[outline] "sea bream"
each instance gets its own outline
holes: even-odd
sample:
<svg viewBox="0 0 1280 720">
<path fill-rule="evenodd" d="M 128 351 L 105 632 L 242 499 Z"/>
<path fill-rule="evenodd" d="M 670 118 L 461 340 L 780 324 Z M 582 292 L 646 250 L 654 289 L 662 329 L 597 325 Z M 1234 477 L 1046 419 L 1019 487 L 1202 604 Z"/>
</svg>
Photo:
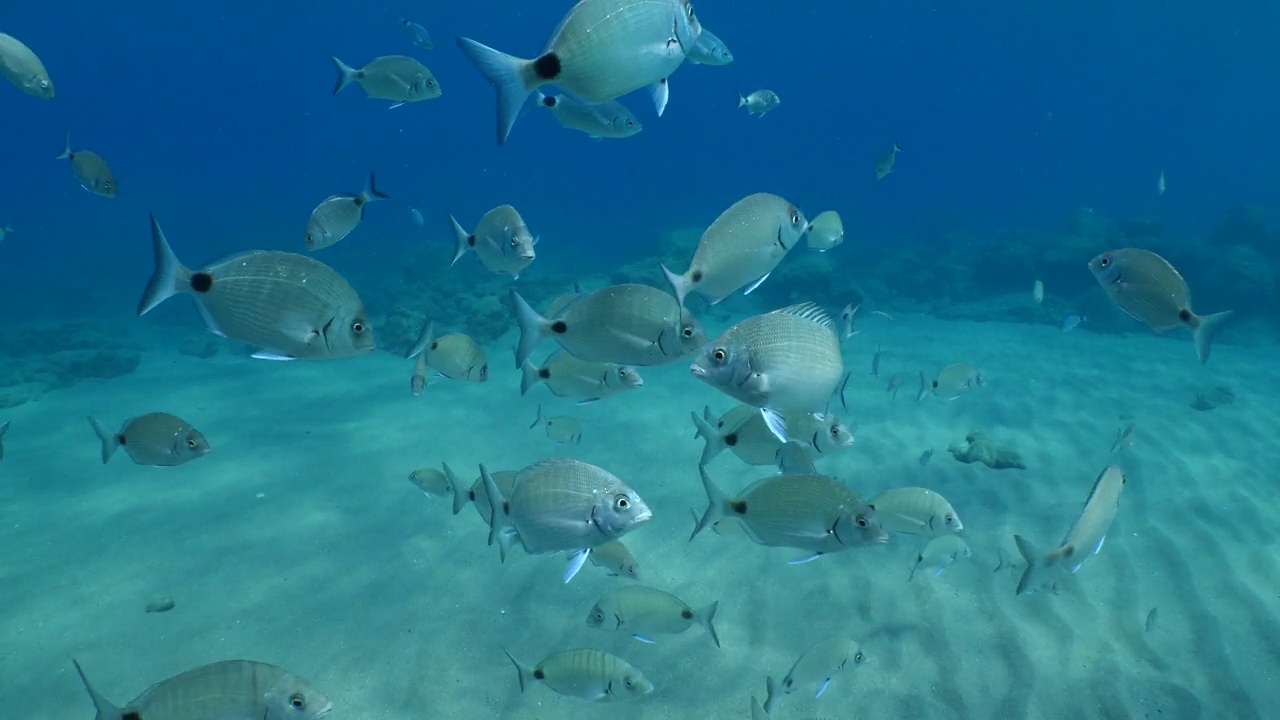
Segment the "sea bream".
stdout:
<svg viewBox="0 0 1280 720">
<path fill-rule="evenodd" d="M 553 84 L 583 101 L 598 103 L 613 100 L 638 89 L 650 86 L 659 115 L 667 102 L 668 88 L 667 78 L 680 66 L 703 32 L 690 0 L 581 0 L 569 10 L 538 57 L 525 59 L 509 55 L 465 37 L 456 38 L 458 46 L 497 90 L 497 136 L 499 144 L 505 143 L 525 101 L 534 90 L 545 84 Z"/>
<path fill-rule="evenodd" d="M 339 74 L 333 93 L 335 96 L 351 83 L 357 83 L 368 98 L 388 100 L 393 103 L 389 108 L 395 108 L 407 103 L 439 98 L 442 94 L 441 86 L 433 74 L 425 65 L 411 57 L 397 55 L 377 57 L 362 68 L 352 68 L 335 57 L 331 58 Z"/>
<path fill-rule="evenodd" d="M 375 174 L 371 172 L 364 189 L 359 193 L 341 193 L 329 196 L 316 206 L 309 217 L 305 233 L 305 246 L 310 251 L 322 249 L 340 242 L 356 228 L 364 218 L 365 207 L 371 202 L 388 199 L 387 195 L 377 190 Z"/>
<path fill-rule="evenodd" d="M 118 194 L 118 186 L 111 170 L 103 158 L 95 152 L 87 150 L 73 150 L 70 143 L 70 136 L 68 132 L 65 141 L 63 150 L 56 158 L 70 160 L 73 174 L 85 190 L 102 197 L 115 198 Z"/>
<path fill-rule="evenodd" d="M 279 360 L 345 358 L 372 352 L 375 348 L 374 334 L 363 303 L 351 285 L 336 271 L 315 259 L 294 253 L 258 250 L 240 253 L 195 271 L 184 266 L 174 254 L 153 215 L 151 225 L 155 268 L 136 310 L 142 316 L 167 299 L 178 294 L 191 294 L 209 331 L 260 348 L 254 357 Z"/>
<path fill-rule="evenodd" d="M 734 56 L 722 39 L 718 37 L 704 27 L 693 48 L 688 55 L 688 60 L 692 63 L 713 66 L 723 66 L 733 62 Z"/>
<path fill-rule="evenodd" d="M 537 104 L 548 109 L 564 127 L 580 131 L 594 139 L 607 138 L 619 139 L 629 137 L 640 132 L 643 128 L 640 122 L 628 108 L 616 100 L 599 103 L 588 103 L 563 94 L 549 96 L 535 90 L 534 99 Z"/>
<path fill-rule="evenodd" d="M 101 458 L 105 465 L 118 449 L 122 447 L 136 464 L 154 466 L 176 466 L 205 455 L 212 449 L 203 434 L 184 420 L 171 414 L 160 412 L 151 412 L 128 419 L 122 425 L 119 431 L 113 433 L 92 416 L 87 419 L 102 444 Z"/>
<path fill-rule="evenodd" d="M 469 234 L 451 214 L 450 219 L 455 237 L 455 252 L 451 265 L 455 264 L 469 251 L 473 251 L 484 266 L 492 272 L 510 275 L 515 279 L 536 257 L 535 246 L 538 241 L 533 235 L 519 212 L 512 205 L 504 204 L 492 209 L 484 214 Z"/>
<path fill-rule="evenodd" d="M 1020 595 L 1034 592 L 1039 589 L 1056 587 L 1056 578 L 1052 571 L 1064 567 L 1074 574 L 1090 558 L 1099 553 L 1118 510 L 1118 501 L 1126 481 L 1124 473 L 1118 466 L 1112 465 L 1104 469 L 1095 481 L 1081 514 L 1056 549 L 1043 553 L 1022 536 L 1015 535 L 1014 540 L 1027 565 L 1016 589 L 1016 594 Z"/>
<path fill-rule="evenodd" d="M 0 73 L 13 84 L 28 94 L 42 99 L 53 100 L 55 95 L 55 88 L 44 65 L 40 59 L 29 47 L 13 36 L 0 32 Z"/>
</svg>

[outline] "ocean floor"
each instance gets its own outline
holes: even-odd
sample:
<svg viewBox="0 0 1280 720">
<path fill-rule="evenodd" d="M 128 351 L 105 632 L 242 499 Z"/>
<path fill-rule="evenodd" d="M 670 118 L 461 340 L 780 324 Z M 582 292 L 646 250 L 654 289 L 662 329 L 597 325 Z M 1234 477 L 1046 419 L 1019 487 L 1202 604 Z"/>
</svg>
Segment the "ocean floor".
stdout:
<svg viewBox="0 0 1280 720">
<path fill-rule="evenodd" d="M 409 395 L 411 362 L 386 354 L 329 363 L 257 362 L 229 352 L 204 360 L 166 349 L 146 352 L 136 372 L 109 380 L 89 380 L 0 413 L 11 425 L 0 470 L 0 675 L 6 680 L 5 716 L 33 719 L 92 718 L 93 707 L 71 665 L 76 657 L 102 693 L 121 704 L 163 678 L 204 663 L 240 657 L 283 665 L 329 694 L 336 719 L 749 718 L 749 697 L 764 697 L 765 675 L 781 678 L 807 645 L 835 634 L 858 640 L 867 662 L 839 673 L 821 699 L 801 692 L 785 697 L 779 718 L 1267 718 L 1280 708 L 1280 556 L 1277 545 L 1280 390 L 1275 348 L 1220 344 L 1207 367 L 1197 363 L 1190 338 L 1062 332 L 1056 327 L 867 316 L 846 348 L 856 445 L 818 464 L 868 497 L 887 487 L 921 485 L 943 492 L 962 517 L 973 557 L 935 577 L 906 581 L 923 539 L 898 534 L 887 544 L 789 566 L 798 551 L 759 547 L 741 536 L 706 532 L 690 543 L 691 511 L 705 508 L 689 412 L 708 404 L 719 414 L 735 403 L 689 376 L 686 364 L 643 369 L 644 388 L 580 408 L 540 387 L 521 398 L 507 335 L 490 349 L 490 381 L 482 385 L 433 380 L 421 398 Z M 492 470 L 513 469 L 560 454 L 595 463 L 627 480 L 655 509 L 655 519 L 625 538 L 640 562 L 644 583 L 674 592 L 696 608 L 718 599 L 719 650 L 699 627 L 650 645 L 587 627 L 586 614 L 602 591 L 625 581 L 589 566 L 569 585 L 561 584 L 562 558 L 517 554 L 501 565 L 473 508 L 451 516 L 448 501 L 426 497 L 407 481 L 409 471 L 446 461 L 469 481 L 482 461 Z M 1129 477 L 1115 524 L 1102 550 L 1055 594 L 1014 595 L 1018 569 L 993 571 L 1013 550 L 1015 531 L 1048 548 L 1071 527 L 1099 471 L 1113 460 Z M 643 671 L 657 690 L 639 701 L 597 706 L 533 685 L 522 695 L 503 647 L 530 665 L 553 651 L 589 646 L 616 653 Z M 179 414 L 204 432 L 214 449 L 207 457 L 174 469 L 136 466 L 122 451 L 104 467 L 86 414 L 112 425 L 153 409 Z M 916 373 L 963 361 L 980 367 L 987 384 L 956 401 L 915 400 Z M 945 451 L 975 427 L 1023 454 L 1027 470 L 1001 470 L 959 463 Z M 530 426 L 539 405 L 584 421 L 581 445 L 558 445 Z M 730 493 L 768 473 L 724 453 L 708 469 Z M 1233 389 L 1236 401 L 1204 412 L 1190 407 L 1197 393 L 1219 385 Z M 1137 427 L 1136 445 L 1110 457 L 1112 438 L 1131 416 Z M 908 375 L 895 401 L 885 391 L 884 380 L 897 371 Z M 167 613 L 144 613 L 146 604 L 166 596 L 177 604 Z M 877 343 L 884 349 L 880 379 L 868 373 Z"/>
</svg>

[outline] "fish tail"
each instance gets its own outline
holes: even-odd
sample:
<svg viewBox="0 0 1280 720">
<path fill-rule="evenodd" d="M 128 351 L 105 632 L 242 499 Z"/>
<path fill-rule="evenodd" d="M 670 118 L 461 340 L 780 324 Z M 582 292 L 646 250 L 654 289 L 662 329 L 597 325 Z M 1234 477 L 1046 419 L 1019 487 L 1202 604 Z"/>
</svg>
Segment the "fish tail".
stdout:
<svg viewBox="0 0 1280 720">
<path fill-rule="evenodd" d="M 705 444 L 699 464 L 705 466 L 727 447 L 723 438 L 716 429 L 708 420 L 701 417 L 695 412 L 690 412 L 697 431 L 697 435 L 705 440 Z M 709 414 L 709 408 L 704 411 L 704 415 Z"/>
<path fill-rule="evenodd" d="M 108 462 L 120 445 L 119 439 L 117 435 L 109 430 L 96 419 L 92 417 L 88 417 L 88 421 L 101 442 L 102 447 L 101 454 L 103 464 L 109 463 Z"/>
<path fill-rule="evenodd" d="M 482 480 L 484 484 L 485 491 L 490 503 L 490 515 L 489 519 L 490 529 L 488 545 L 492 546 L 506 525 L 505 501 L 491 476 L 483 464 L 480 467 Z"/>
<path fill-rule="evenodd" d="M 451 268 L 464 255 L 470 245 L 471 235 L 467 230 L 460 225 L 454 216 L 450 215 L 450 219 L 455 236 L 455 253 L 451 263 Z"/>
<path fill-rule="evenodd" d="M 337 94 L 352 82 L 356 80 L 356 70 L 348 66 L 336 57 L 330 57 L 335 66 L 339 74 L 333 93 L 335 95 Z"/>
<path fill-rule="evenodd" d="M 686 279 L 684 275 L 678 275 L 669 270 L 664 264 L 660 263 L 660 267 L 665 277 L 671 286 L 672 291 L 676 298 L 680 309 L 684 310 L 685 299 L 690 289 L 689 283 Z"/>
<path fill-rule="evenodd" d="M 542 381 L 542 379 L 539 374 L 540 369 L 527 359 L 520 367 L 522 375 L 520 387 L 521 395 L 525 395 L 533 386 Z"/>
<path fill-rule="evenodd" d="M 918 370 L 919 374 L 920 386 L 917 395 L 916 401 L 919 402 L 928 394 L 930 387 L 929 382 L 923 372 Z"/>
<path fill-rule="evenodd" d="M 1191 315 L 1190 323 L 1194 332 L 1194 338 L 1197 354 L 1201 364 L 1206 363 L 1209 357 L 1213 339 L 1218 333 L 1234 315 L 1234 311 L 1229 310 L 1224 312 L 1203 316 Z"/>
<path fill-rule="evenodd" d="M 379 191 L 376 187 L 376 179 L 375 172 L 370 171 L 367 183 L 365 188 L 361 195 L 362 203 L 388 199 L 389 196 Z"/>
<path fill-rule="evenodd" d="M 780 694 L 775 679 L 771 676 L 766 676 L 766 698 L 763 709 L 767 717 L 773 717 L 776 706 L 780 698 Z"/>
<path fill-rule="evenodd" d="M 900 146 L 899 142 L 895 139 L 893 147 L 894 152 L 903 152 L 903 148 Z"/>
<path fill-rule="evenodd" d="M 504 652 L 515 668 L 518 674 L 518 681 L 522 694 L 525 690 L 529 679 L 534 676 L 534 670 L 524 665 L 519 661 L 508 651 L 503 648 Z"/>
<path fill-rule="evenodd" d="M 704 489 L 708 499 L 708 506 L 699 520 L 689 539 L 691 541 L 703 530 L 724 517 L 724 509 L 729 499 L 714 483 L 704 468 L 700 465 L 699 470 Z"/>
<path fill-rule="evenodd" d="M 521 367 L 537 346 L 545 337 L 546 329 L 550 323 L 536 311 L 512 288 L 509 292 L 509 296 L 520 334 L 515 356 L 516 368 Z"/>
<path fill-rule="evenodd" d="M 168 298 L 185 290 L 189 287 L 193 278 L 193 273 L 181 263 L 170 247 L 154 215 L 151 215 L 151 226 L 155 268 L 137 308 L 137 315 L 145 314 Z"/>
<path fill-rule="evenodd" d="M 714 617 L 718 609 L 718 601 L 715 601 L 696 613 L 697 620 L 705 627 L 717 648 L 722 647 L 717 632 L 713 624 Z"/>
<path fill-rule="evenodd" d="M 428 319 L 425 323 L 416 342 L 411 348 L 409 353 L 406 359 L 411 359 L 420 354 L 425 352 L 426 347 L 430 344 L 433 338 L 434 330 L 434 324 L 433 320 Z"/>
<path fill-rule="evenodd" d="M 468 488 L 464 487 L 459 479 L 447 463 L 442 463 L 442 469 L 453 496 L 452 509 L 453 514 L 457 516 L 468 500 Z"/>
<path fill-rule="evenodd" d="M 90 696 L 97 712 L 95 720 L 123 720 L 123 711 L 94 689 L 78 662 L 73 659 L 73 663 L 82 681 L 86 690 Z"/>
<path fill-rule="evenodd" d="M 500 562 L 505 563 L 506 558 L 511 547 L 515 545 L 519 538 L 518 534 L 513 530 L 509 528 L 498 534 L 497 543 L 499 548 Z"/>
<path fill-rule="evenodd" d="M 740 90 L 735 90 L 738 99 L 738 103 L 737 107 L 740 108 L 747 104 L 747 99 Z"/>
<path fill-rule="evenodd" d="M 10 426 L 11 421 L 7 421 L 0 426 L 0 460 L 3 460 L 4 456 L 4 449 L 2 441 L 3 437 L 8 430 Z"/>
<path fill-rule="evenodd" d="M 1019 595 L 1034 591 L 1032 583 L 1040 568 L 1046 564 L 1046 558 L 1035 547 L 1032 543 L 1019 535 L 1014 535 L 1015 543 L 1027 566 L 1017 585 L 1015 594 Z"/>
<path fill-rule="evenodd" d="M 70 135 L 68 131 L 65 137 L 64 148 L 61 153 L 55 159 L 70 159 L 73 153 L 72 153 L 70 141 Z"/>
<path fill-rule="evenodd" d="M 534 429 L 540 425 L 548 422 L 546 415 L 545 415 L 542 407 L 539 403 L 537 410 L 537 416 L 534 422 L 530 425 L 530 429 Z"/>
<path fill-rule="evenodd" d="M 543 64 L 541 58 L 536 62 L 506 54 L 465 37 L 458 37 L 456 41 L 459 48 L 495 88 L 497 93 L 497 138 L 500 145 L 505 143 L 517 118 L 529 94 L 540 85 L 543 80 L 550 80 L 555 78 L 543 78 L 536 66 L 542 64 L 555 66 L 547 69 L 554 70 L 553 76 L 559 74 L 559 61 L 553 53 L 547 55 L 551 60 Z"/>
</svg>

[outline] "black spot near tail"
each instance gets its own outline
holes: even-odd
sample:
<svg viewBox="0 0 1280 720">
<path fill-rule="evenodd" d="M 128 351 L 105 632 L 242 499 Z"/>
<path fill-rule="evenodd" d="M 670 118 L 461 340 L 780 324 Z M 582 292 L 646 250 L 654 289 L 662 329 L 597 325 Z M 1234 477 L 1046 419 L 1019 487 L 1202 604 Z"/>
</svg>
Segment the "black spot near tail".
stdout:
<svg viewBox="0 0 1280 720">
<path fill-rule="evenodd" d="M 125 435 L 121 434 L 117 434 L 115 439 L 120 446 L 124 446 L 127 445 L 127 441 Z"/>
<path fill-rule="evenodd" d="M 567 324 L 563 321 L 556 321 L 552 324 L 551 329 L 554 333 L 561 334 L 565 333 L 567 330 Z"/>
<path fill-rule="evenodd" d="M 738 436 L 735 432 L 724 436 L 724 441 L 727 446 L 732 447 L 736 445 L 738 441 Z"/>
<path fill-rule="evenodd" d="M 470 235 L 467 240 L 467 244 L 472 247 L 474 247 L 476 243 L 476 235 Z"/>
<path fill-rule="evenodd" d="M 430 350 L 434 351 L 438 349 L 438 341 L 433 341 L 430 345 Z"/>
<path fill-rule="evenodd" d="M 694 615 L 692 610 L 688 608 L 684 608 L 681 613 L 682 618 L 687 619 L 692 619 Z"/>
<path fill-rule="evenodd" d="M 1192 318 L 1192 314 L 1189 308 L 1184 308 L 1179 311 L 1179 320 L 1185 324 L 1189 323 Z"/>
<path fill-rule="evenodd" d="M 747 504 L 745 500 L 738 500 L 731 503 L 731 508 L 737 515 L 745 515 L 747 511 Z"/>
<path fill-rule="evenodd" d="M 538 372 L 538 376 L 543 379 L 549 379 L 551 375 L 549 369 L 545 368 L 541 368 Z"/>
<path fill-rule="evenodd" d="M 129 711 L 121 714 L 121 720 L 142 720 L 140 713 L 136 711 Z"/>
<path fill-rule="evenodd" d="M 213 279 L 211 275 L 205 272 L 198 272 L 192 275 L 190 283 L 192 289 L 198 293 L 207 293 L 211 288 Z"/>
<path fill-rule="evenodd" d="M 562 68 L 561 62 L 557 55 L 553 52 L 549 52 L 538 58 L 534 62 L 533 67 L 535 72 L 538 77 L 545 81 L 555 80 L 561 72 Z"/>
<path fill-rule="evenodd" d="M 551 96 L 544 96 L 542 100 L 543 105 L 549 108 L 554 108 L 558 104 L 556 98 Z"/>
<path fill-rule="evenodd" d="M 938 382 L 939 381 L 935 380 L 933 381 L 932 382 L 932 388 L 936 389 L 938 386 Z"/>
<path fill-rule="evenodd" d="M 699 282 L 703 279 L 703 274 L 701 270 L 694 270 L 691 274 L 691 280 L 694 282 Z"/>
<path fill-rule="evenodd" d="M 533 675 L 534 679 L 542 680 L 545 678 L 545 674 L 542 668 L 535 668 Z"/>
</svg>

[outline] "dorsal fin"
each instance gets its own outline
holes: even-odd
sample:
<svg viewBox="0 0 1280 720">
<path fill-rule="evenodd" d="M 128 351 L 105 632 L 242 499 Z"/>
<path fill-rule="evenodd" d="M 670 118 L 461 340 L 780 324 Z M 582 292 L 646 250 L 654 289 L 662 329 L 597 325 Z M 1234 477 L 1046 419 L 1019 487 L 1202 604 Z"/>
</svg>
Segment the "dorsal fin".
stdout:
<svg viewBox="0 0 1280 720">
<path fill-rule="evenodd" d="M 821 307 L 813 302 L 809 301 L 779 309 L 773 312 L 794 315 L 810 320 L 828 328 L 834 328 L 834 322 L 828 313 Z"/>
</svg>

